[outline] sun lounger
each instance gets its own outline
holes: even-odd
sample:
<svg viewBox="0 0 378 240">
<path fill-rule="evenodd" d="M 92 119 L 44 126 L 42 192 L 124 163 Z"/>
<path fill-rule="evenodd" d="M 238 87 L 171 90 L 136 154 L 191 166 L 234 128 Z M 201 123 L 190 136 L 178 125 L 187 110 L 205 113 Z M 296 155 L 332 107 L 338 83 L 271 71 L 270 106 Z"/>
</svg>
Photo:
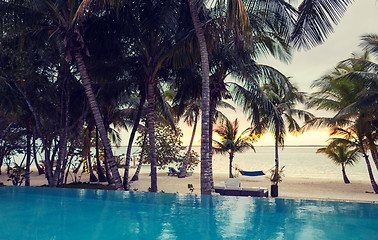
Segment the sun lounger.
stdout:
<svg viewBox="0 0 378 240">
<path fill-rule="evenodd" d="M 230 178 L 225 181 L 227 182 L 223 182 L 215 186 L 214 187 L 215 192 L 221 194 L 219 195 L 236 196 L 242 196 L 261 197 L 268 197 L 268 189 L 266 188 L 258 188 L 260 187 L 252 188 L 241 188 L 240 179 L 236 178 Z"/>
<path fill-rule="evenodd" d="M 186 175 L 187 176 L 192 176 L 193 172 L 188 172 L 187 170 Z M 179 172 L 180 172 L 184 169 L 182 167 L 179 167 Z"/>
<path fill-rule="evenodd" d="M 175 168 L 171 167 L 168 167 L 169 172 L 168 170 L 168 176 L 173 176 L 177 175 L 177 177 L 179 173 Z"/>
<path fill-rule="evenodd" d="M 225 183 L 226 188 L 231 188 L 240 187 L 240 179 L 238 178 L 228 178 Z"/>
</svg>

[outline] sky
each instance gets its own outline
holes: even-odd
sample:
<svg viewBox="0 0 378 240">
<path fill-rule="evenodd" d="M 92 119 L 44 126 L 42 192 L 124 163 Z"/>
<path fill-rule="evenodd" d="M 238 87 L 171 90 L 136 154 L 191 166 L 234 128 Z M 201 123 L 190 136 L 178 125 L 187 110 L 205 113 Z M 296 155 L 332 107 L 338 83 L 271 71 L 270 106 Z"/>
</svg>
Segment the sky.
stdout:
<svg viewBox="0 0 378 240">
<path fill-rule="evenodd" d="M 313 81 L 332 70 L 339 62 L 350 57 L 352 52 L 357 52 L 361 51 L 360 45 L 360 39 L 362 35 L 371 33 L 378 34 L 378 0 L 356 0 L 348 9 L 338 25 L 334 27 L 334 33 L 329 36 L 325 43 L 310 50 L 297 52 L 293 52 L 293 58 L 290 64 L 286 64 L 272 58 L 261 59 L 260 62 L 274 67 L 289 77 L 291 77 L 292 82 L 297 86 L 300 91 L 304 91 L 310 93 L 313 91 L 310 87 Z M 325 145 L 328 138 L 328 133 L 327 129 L 312 129 L 299 136 L 295 137 L 288 134 L 284 145 Z M 229 110 L 221 111 L 232 121 L 237 117 L 240 122 L 240 129 L 241 131 L 248 127 L 250 123 L 246 118 L 240 109 L 235 112 Z M 184 123 L 180 123 L 180 128 L 182 128 L 184 134 L 183 141 L 184 145 L 189 145 L 192 129 Z M 274 140 L 271 135 L 267 135 L 254 144 L 257 146 L 270 146 L 274 145 Z M 194 143 L 194 145 L 200 145 L 200 130 L 201 126 L 199 122 Z M 323 111 L 308 110 L 317 116 L 332 116 L 332 113 L 322 112 Z M 122 146 L 127 145 L 128 135 L 123 134 Z"/>
</svg>

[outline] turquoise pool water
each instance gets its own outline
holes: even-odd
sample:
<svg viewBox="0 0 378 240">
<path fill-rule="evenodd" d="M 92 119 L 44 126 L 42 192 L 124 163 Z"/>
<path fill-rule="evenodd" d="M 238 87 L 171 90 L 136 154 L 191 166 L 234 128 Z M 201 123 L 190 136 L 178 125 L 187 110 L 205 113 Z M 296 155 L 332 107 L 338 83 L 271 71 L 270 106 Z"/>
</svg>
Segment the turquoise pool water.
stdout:
<svg viewBox="0 0 378 240">
<path fill-rule="evenodd" d="M 378 235 L 378 204 L 276 199 L 269 199 L 217 196 L 206 196 L 179 194 L 153 193 L 66 189 L 56 189 L 33 187 L 0 187 L 0 240 L 72 240 L 79 239 L 83 240 L 158 239 L 200 240 L 206 239 L 375 239 Z"/>
</svg>

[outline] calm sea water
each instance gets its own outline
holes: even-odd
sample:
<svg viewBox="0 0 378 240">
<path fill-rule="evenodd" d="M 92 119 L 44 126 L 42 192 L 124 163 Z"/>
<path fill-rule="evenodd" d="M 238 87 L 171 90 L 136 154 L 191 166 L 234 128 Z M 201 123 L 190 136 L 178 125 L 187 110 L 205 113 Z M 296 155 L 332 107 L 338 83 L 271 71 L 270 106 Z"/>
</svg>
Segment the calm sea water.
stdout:
<svg viewBox="0 0 378 240">
<path fill-rule="evenodd" d="M 284 149 L 280 148 L 279 151 L 279 156 L 280 166 L 285 166 L 284 173 L 286 177 L 312 178 L 335 179 L 342 179 L 341 166 L 336 165 L 323 154 L 317 154 L 316 151 L 319 147 L 285 147 Z M 256 147 L 256 153 L 252 150 L 236 154 L 234 160 L 234 166 L 244 170 L 261 170 L 266 172 L 274 167 L 274 147 Z M 352 182 L 355 180 L 369 180 L 366 164 L 364 159 L 361 157 L 359 161 L 353 166 L 347 166 L 346 169 L 347 175 Z M 225 155 L 213 154 L 213 171 L 216 173 L 228 173 L 229 161 L 229 156 Z M 126 147 L 113 147 L 114 155 L 121 155 L 126 153 Z M 376 179 L 378 179 L 378 173 L 375 168 L 371 156 L 369 156 Z M 14 160 L 20 164 L 23 156 L 19 156 Z M 132 151 L 135 155 L 140 149 L 134 146 Z M 194 147 L 193 150 L 200 154 L 200 147 Z M 194 171 L 199 173 L 199 166 Z"/>
<path fill-rule="evenodd" d="M 342 179 L 341 166 L 336 165 L 323 154 L 317 154 L 316 151 L 319 147 L 285 147 L 284 149 L 280 148 L 279 151 L 279 161 L 281 166 L 285 166 L 284 173 L 286 177 L 314 178 L 333 179 Z M 234 165 L 243 170 L 262 170 L 265 172 L 274 167 L 274 147 L 256 147 L 256 153 L 252 150 L 236 154 L 234 160 Z M 364 159 L 361 157 L 359 161 L 353 166 L 347 166 L 346 169 L 347 175 L 351 181 L 356 180 L 369 180 L 366 164 Z M 227 155 L 213 154 L 213 171 L 220 173 L 228 173 L 229 161 L 229 156 Z M 126 152 L 125 147 L 114 148 L 115 154 L 121 154 Z M 194 147 L 193 150 L 200 154 L 200 147 Z M 378 179 L 378 174 L 373 167 L 373 171 Z M 371 164 L 374 164 L 370 155 L 369 154 Z M 199 173 L 199 166 L 194 171 Z M 134 147 L 133 151 L 136 152 L 138 149 Z"/>
<path fill-rule="evenodd" d="M 3 209 L 0 213 L 0 240 L 24 239 L 33 240 L 61 240 L 84 239 L 100 240 L 139 239 L 178 239 L 182 240 L 191 239 L 310 239 L 371 239 L 378 235 L 378 204 L 298 200 L 286 199 L 276 199 L 180 194 L 152 193 L 73 189 L 58 189 L 34 187 L 0 187 L 0 205 Z"/>
</svg>

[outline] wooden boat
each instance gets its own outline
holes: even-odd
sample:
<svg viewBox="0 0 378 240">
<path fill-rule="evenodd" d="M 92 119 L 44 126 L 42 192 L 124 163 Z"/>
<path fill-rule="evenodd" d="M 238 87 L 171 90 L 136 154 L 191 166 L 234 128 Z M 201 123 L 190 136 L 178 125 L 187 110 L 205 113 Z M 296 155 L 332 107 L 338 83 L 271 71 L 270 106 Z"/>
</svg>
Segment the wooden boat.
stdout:
<svg viewBox="0 0 378 240">
<path fill-rule="evenodd" d="M 266 174 L 262 171 L 247 171 L 239 170 L 242 175 L 247 176 L 259 176 L 264 175 Z"/>
</svg>

